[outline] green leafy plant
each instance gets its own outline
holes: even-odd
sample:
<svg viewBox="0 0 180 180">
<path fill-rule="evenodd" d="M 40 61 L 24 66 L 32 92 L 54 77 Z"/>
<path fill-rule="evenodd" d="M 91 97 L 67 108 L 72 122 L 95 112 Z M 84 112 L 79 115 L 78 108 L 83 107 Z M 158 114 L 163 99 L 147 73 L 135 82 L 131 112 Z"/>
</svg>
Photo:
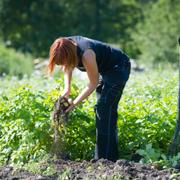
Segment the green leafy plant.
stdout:
<svg viewBox="0 0 180 180">
<path fill-rule="evenodd" d="M 171 157 L 167 156 L 163 154 L 162 153 L 161 158 L 158 162 L 163 168 L 176 167 L 176 165 L 180 164 L 180 153 L 176 153 L 178 154 Z"/>
<path fill-rule="evenodd" d="M 0 82 L 0 133 L 0 160 L 1 164 L 8 163 L 23 164 L 30 161 L 37 161 L 46 155 L 50 153 L 53 141 L 52 113 L 54 103 L 63 90 L 63 82 L 61 78 L 56 79 L 34 76 L 30 78 L 24 78 L 20 80 L 16 79 L 2 78 Z M 177 73 L 172 73 L 172 71 L 155 73 L 155 71 L 152 76 L 152 72 L 144 74 L 133 74 L 133 79 L 130 78 L 124 91 L 119 107 L 118 130 L 119 140 L 120 158 L 130 156 L 138 150 L 140 154 L 144 157 L 144 161 L 151 162 L 159 160 L 163 160 L 162 154 L 166 155 L 166 151 L 172 137 L 176 121 L 177 93 Z M 62 130 L 62 139 L 63 149 L 70 159 L 92 159 L 94 152 L 95 141 L 96 136 L 94 111 L 93 107 L 95 103 L 95 97 L 93 94 L 89 99 L 82 103 L 71 112 L 68 121 L 64 126 Z M 80 90 L 83 85 L 76 80 L 72 82 L 72 91 L 71 95 L 72 99 L 78 95 Z"/>
<path fill-rule="evenodd" d="M 4 45 L 0 44 L 0 65 L 1 63 L 0 70 L 0 76 L 4 75 L 2 74 L 17 76 L 21 77 L 26 74 L 26 75 L 30 75 L 32 73 L 33 65 L 33 61 L 31 56 L 27 54 L 26 55 L 22 53 L 18 52 L 11 48 L 6 48 Z"/>
<path fill-rule="evenodd" d="M 157 161 L 160 157 L 161 155 L 159 151 L 154 149 L 152 146 L 152 144 L 147 144 L 145 148 L 146 149 L 140 149 L 135 152 L 142 156 L 144 157 L 141 159 L 141 162 L 146 163 L 152 163 L 153 161 Z"/>
</svg>

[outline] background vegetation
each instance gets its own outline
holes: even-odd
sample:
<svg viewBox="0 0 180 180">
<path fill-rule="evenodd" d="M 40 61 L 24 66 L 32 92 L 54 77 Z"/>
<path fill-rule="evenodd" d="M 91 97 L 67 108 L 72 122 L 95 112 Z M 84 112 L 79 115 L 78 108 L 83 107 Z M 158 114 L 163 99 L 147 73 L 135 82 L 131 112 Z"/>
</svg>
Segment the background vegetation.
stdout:
<svg viewBox="0 0 180 180">
<path fill-rule="evenodd" d="M 21 77 L 25 74 L 29 75 L 32 73 L 33 67 L 33 60 L 32 56 L 18 52 L 11 48 L 6 48 L 4 45 L 0 44 L 0 76 L 4 75 L 8 75 L 12 76 L 13 75 Z"/>
<path fill-rule="evenodd" d="M 0 36 L 6 46 L 11 47 L 24 52 L 29 52 L 36 57 L 47 57 L 49 48 L 54 39 L 61 36 L 81 35 L 119 45 L 131 58 L 142 59 L 147 62 L 176 62 L 177 58 L 177 40 L 180 30 L 180 1 L 178 0 L 96 0 L 67 0 L 45 0 L 47 1 L 39 0 L 31 0 L 27 1 L 19 0 L 2 0 L 0 3 Z"/>
</svg>

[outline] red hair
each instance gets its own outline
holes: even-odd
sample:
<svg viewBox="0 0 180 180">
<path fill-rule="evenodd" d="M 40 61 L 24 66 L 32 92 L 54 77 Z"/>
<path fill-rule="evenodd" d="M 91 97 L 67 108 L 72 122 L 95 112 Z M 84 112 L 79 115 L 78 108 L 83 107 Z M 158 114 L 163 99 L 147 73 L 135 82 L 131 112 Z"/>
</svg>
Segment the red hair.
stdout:
<svg viewBox="0 0 180 180">
<path fill-rule="evenodd" d="M 57 38 L 53 43 L 50 48 L 49 55 L 49 60 L 48 69 L 50 73 L 52 73 L 54 69 L 55 65 L 62 65 L 65 71 L 71 69 L 72 69 L 76 66 L 78 62 L 77 57 L 76 46 L 74 42 L 68 39 L 64 38 Z"/>
</svg>

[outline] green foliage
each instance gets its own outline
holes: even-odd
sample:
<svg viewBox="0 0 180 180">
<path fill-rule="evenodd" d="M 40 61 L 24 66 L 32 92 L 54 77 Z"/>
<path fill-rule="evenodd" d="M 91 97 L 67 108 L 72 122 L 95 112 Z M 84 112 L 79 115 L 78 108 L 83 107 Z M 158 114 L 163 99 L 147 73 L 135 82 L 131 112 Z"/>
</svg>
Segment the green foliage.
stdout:
<svg viewBox="0 0 180 180">
<path fill-rule="evenodd" d="M 92 105 L 88 103 L 88 106 L 84 105 L 82 105 L 86 107 L 80 107 L 75 111 L 74 111 L 70 117 L 71 121 L 68 123 L 65 135 L 64 140 L 66 143 L 66 148 L 65 152 L 68 153 L 69 157 L 72 159 L 88 159 L 93 158 L 93 154 L 95 145 L 95 132 L 96 134 L 95 127 L 94 116 L 92 112 Z"/>
<path fill-rule="evenodd" d="M 63 90 L 62 84 L 62 80 L 56 80 L 39 77 L 31 77 L 30 79 L 12 80 L 4 78 L 0 82 L 1 89 L 0 96 L 0 158 L 0 163 L 24 163 L 30 160 L 37 161 L 50 152 L 53 141 L 53 128 L 51 118 L 51 113 L 53 109 L 53 103 Z M 159 154 L 166 154 L 167 148 L 171 140 L 176 122 L 177 96 L 177 84 L 178 78 L 177 73 L 171 73 L 173 71 L 156 73 L 154 71 L 146 74 L 132 74 L 132 75 L 125 89 L 119 108 L 118 132 L 119 136 L 119 148 L 121 153 L 121 157 L 132 154 L 139 150 L 139 152 L 147 161 L 151 162 L 159 158 Z M 63 125 L 63 130 L 61 136 L 64 152 L 72 159 L 89 159 L 93 157 L 95 142 L 95 119 L 93 107 L 95 103 L 95 97 L 91 96 L 88 101 L 84 102 L 71 112 L 68 122 Z M 74 81 L 72 85 L 72 92 L 71 97 L 74 98 L 79 92 L 81 86 L 78 82 Z"/>
<path fill-rule="evenodd" d="M 138 52 L 139 51 L 134 43 L 134 41 L 132 38 L 131 34 L 133 33 L 136 26 L 143 17 L 143 7 L 144 9 L 143 3 L 137 0 L 123 0 L 119 1 L 115 0 L 112 0 L 108 3 L 106 3 L 106 9 L 104 9 L 104 13 L 102 17 L 104 21 L 102 21 L 102 37 L 109 42 L 119 44 L 122 49 L 132 58 L 134 58 Z"/>
<path fill-rule="evenodd" d="M 13 82 L 9 81 L 9 85 L 7 87 L 7 79 L 2 80 L 0 85 L 3 89 L 1 93 L 0 106 L 0 126 L 1 130 L 0 135 L 0 163 L 24 163 L 30 160 L 36 161 L 42 158 L 43 156 L 51 151 L 53 140 L 53 128 L 51 118 L 51 113 L 53 109 L 53 104 L 60 94 L 62 87 L 59 92 L 59 86 L 63 82 L 60 80 L 57 81 L 58 86 L 54 89 L 48 87 L 42 90 L 39 86 L 37 91 L 36 87 L 42 83 L 42 78 L 38 83 L 38 78 L 34 78 L 27 83 L 28 80 L 22 80 L 18 82 Z M 94 129 L 93 118 L 87 114 L 88 107 L 82 111 L 80 106 L 75 112 L 73 112 L 70 118 L 73 121 L 69 121 L 64 127 L 61 137 L 63 142 L 62 144 L 65 145 L 65 150 L 68 154 L 70 158 L 75 159 L 79 158 L 83 159 L 92 157 L 92 150 L 94 146 L 95 131 Z M 72 97 L 77 95 L 77 91 L 74 90 L 77 89 L 77 85 L 74 84 L 72 90 Z M 45 78 L 43 84 L 46 85 L 47 78 L 46 80 Z M 14 86 L 14 88 L 10 87 Z"/>
<path fill-rule="evenodd" d="M 32 0 L 27 1 L 17 0 L 1 0 L 0 5 L 0 35 L 3 41 L 9 46 L 24 52 L 29 52 L 38 57 L 47 57 L 50 45 L 58 37 L 74 35 L 81 35 L 100 40 L 114 44 L 118 44 L 130 57 L 142 60 L 148 63 L 159 63 L 164 61 L 174 63 L 177 59 L 177 40 L 180 30 L 180 4 L 180 0 L 102 0 L 88 0 L 84 1 L 80 0 L 67 0 L 45 0 L 47 1 L 39 0 L 38 1 Z"/>
<path fill-rule="evenodd" d="M 137 150 L 137 153 L 145 158 L 141 159 L 141 162 L 147 163 L 151 163 L 158 160 L 160 157 L 160 153 L 159 151 L 154 149 L 153 147 L 152 149 L 152 144 L 147 144 L 145 149 L 141 149 Z"/>
<path fill-rule="evenodd" d="M 170 167 L 174 167 L 178 164 L 180 163 L 180 153 L 178 153 L 178 154 L 171 157 L 168 157 L 163 154 L 161 156 L 161 160 L 160 160 L 157 162 L 165 168 Z"/>
<path fill-rule="evenodd" d="M 32 0 L 25 1 L 19 0 L 1 0 L 0 5 L 0 29 L 3 39 L 5 42 L 9 41 L 11 46 L 17 49 L 21 49 L 23 51 L 30 52 L 37 56 L 43 56 L 47 58 L 49 47 L 53 40 L 59 36 L 80 35 L 86 36 L 105 41 L 116 43 L 121 43 L 123 48 L 128 49 L 127 47 L 131 46 L 134 44 L 127 41 L 131 41 L 130 34 L 133 30 L 136 24 L 142 15 L 140 3 L 138 0 L 133 0 L 129 1 L 125 0 L 121 1 L 113 0 L 88 0 L 84 1 L 80 0 L 68 0 L 70 1 L 62 0 L 45 0 L 47 1 L 39 0 L 38 1 Z"/>
<path fill-rule="evenodd" d="M 147 76 L 141 75 L 137 76 L 135 81 L 130 81 L 128 85 L 129 87 L 125 93 L 120 104 L 120 115 L 118 123 L 120 128 L 119 135 L 120 139 L 119 140 L 120 148 L 123 153 L 132 153 L 135 149 L 135 151 L 140 148 L 145 148 L 146 144 L 151 144 L 155 149 L 159 149 L 161 152 L 166 153 L 168 145 L 169 145 L 173 134 L 176 121 L 177 108 L 178 78 L 177 80 L 178 74 L 172 74 L 165 72 L 155 73 L 155 72 L 145 75 Z"/>
<path fill-rule="evenodd" d="M 178 154 L 171 157 L 164 155 L 166 154 L 161 154 L 159 150 L 158 149 L 154 149 L 152 146 L 152 144 L 147 144 L 145 148 L 146 149 L 139 149 L 135 152 L 137 153 L 143 157 L 140 161 L 140 162 L 145 163 L 151 163 L 155 165 L 157 169 L 158 168 L 163 169 L 165 168 L 174 167 L 178 164 L 180 163 L 180 153 L 178 153 Z"/>
<path fill-rule="evenodd" d="M 6 47 L 0 44 L 0 77 L 3 74 L 19 76 L 23 76 L 25 74 L 30 75 L 32 71 L 33 66 L 32 61 L 32 57 L 28 55 L 25 55 L 12 49 Z"/>
<path fill-rule="evenodd" d="M 58 0 L 49 0 L 45 1 L 41 0 L 36 1 L 34 0 L 25 1 L 19 0 L 15 1 L 11 0 L 2 0 L 0 6 L 0 19 L 1 23 L 0 27 L 3 39 L 6 43 L 8 41 L 10 46 L 23 51 L 32 53 L 38 56 L 47 56 L 50 44 L 52 40 L 64 33 L 63 29 L 65 29 L 62 17 L 63 17 L 64 8 L 59 5 L 60 4 Z"/>
<path fill-rule="evenodd" d="M 140 50 L 140 56 L 138 57 L 147 63 L 153 63 L 168 62 L 168 61 L 173 63 L 175 62 L 177 63 L 178 56 L 177 43 L 178 35 L 179 37 L 180 28 L 179 23 L 180 25 L 180 1 L 178 0 L 160 0 L 156 2 L 158 3 L 152 3 L 148 6 L 145 8 L 144 15 L 144 20 L 138 24 L 136 31 L 132 35 L 137 48 Z"/>
<path fill-rule="evenodd" d="M 1 146 L 0 147 L 1 157 L 0 161 L 9 160 L 14 163 L 21 162 L 27 162 L 30 158 L 35 160 L 39 157 L 46 151 L 50 148 L 51 141 L 46 141 L 52 139 L 50 136 L 51 132 L 50 125 L 49 120 L 50 122 L 50 114 L 46 112 L 51 110 L 48 109 L 50 108 L 48 104 L 46 104 L 44 95 L 40 93 L 36 93 L 36 94 L 31 91 L 31 87 L 27 85 L 24 85 L 16 89 L 15 88 L 10 96 L 2 96 L 0 107 L 1 132 L 0 135 L 1 137 L 0 142 Z"/>
</svg>

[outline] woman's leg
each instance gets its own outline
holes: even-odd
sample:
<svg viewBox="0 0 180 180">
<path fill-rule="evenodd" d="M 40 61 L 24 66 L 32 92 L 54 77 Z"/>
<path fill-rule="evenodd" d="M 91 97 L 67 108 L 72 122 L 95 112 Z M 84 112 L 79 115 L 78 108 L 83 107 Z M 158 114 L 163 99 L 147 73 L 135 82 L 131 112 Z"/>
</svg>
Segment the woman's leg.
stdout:
<svg viewBox="0 0 180 180">
<path fill-rule="evenodd" d="M 99 77 L 99 82 L 97 87 L 96 90 L 96 96 L 97 102 L 98 102 L 101 97 L 101 93 L 104 85 L 102 78 L 102 76 Z M 95 116 L 96 122 L 96 126 L 97 127 L 97 120 L 98 122 L 97 109 L 96 111 L 97 107 L 97 104 L 94 106 Z M 94 158 L 97 159 L 99 159 L 98 152 L 98 147 L 96 142 L 95 153 Z M 97 133 L 98 133 L 97 129 L 96 127 L 96 139 L 97 141 Z"/>
<path fill-rule="evenodd" d="M 106 83 L 104 83 L 102 89 L 101 87 L 101 92 L 99 98 L 95 107 L 96 117 L 96 152 L 95 157 L 96 159 L 103 158 L 108 159 L 113 161 L 117 160 L 118 156 L 118 150 L 117 129 L 117 110 L 118 104 L 122 94 L 125 84 L 121 84 L 112 86 Z"/>
<path fill-rule="evenodd" d="M 129 77 L 131 66 L 129 61 L 127 61 L 123 63 L 125 64 L 115 66 L 112 70 L 102 75 L 102 79 L 103 83 L 97 87 L 97 104 L 95 105 L 96 123 L 96 144 L 95 159 L 103 158 L 115 161 L 118 159 L 118 148 L 117 127 L 117 121 L 118 115 L 117 111 L 118 107 L 118 104 L 120 100 L 126 83 Z"/>
</svg>

